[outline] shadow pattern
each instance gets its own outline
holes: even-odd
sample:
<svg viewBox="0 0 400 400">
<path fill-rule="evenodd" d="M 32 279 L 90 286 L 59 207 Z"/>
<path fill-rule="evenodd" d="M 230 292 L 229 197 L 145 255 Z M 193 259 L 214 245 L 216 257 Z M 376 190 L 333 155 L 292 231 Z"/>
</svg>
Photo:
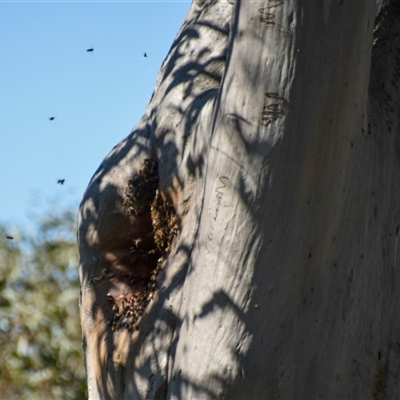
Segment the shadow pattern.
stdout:
<svg viewBox="0 0 400 400">
<path fill-rule="evenodd" d="M 180 290 L 187 276 L 199 217 L 201 194 L 210 136 L 209 116 L 216 98 L 224 70 L 232 6 L 222 1 L 207 1 L 202 4 L 194 3 L 161 68 L 156 87 L 143 118 L 127 137 L 111 150 L 92 177 L 80 206 L 78 226 L 78 241 L 80 254 L 81 310 L 83 341 L 90 399 L 166 399 L 169 388 L 168 383 L 173 376 L 171 361 L 177 346 L 182 318 L 179 314 Z M 140 195 L 139 183 L 145 161 L 152 159 L 157 166 L 157 193 L 174 208 L 181 229 L 170 249 L 170 255 L 161 260 L 159 252 L 149 254 L 154 247 L 155 230 L 152 200 Z M 146 288 L 159 264 L 158 278 L 153 283 L 154 291 L 140 310 L 136 323 L 130 323 L 128 318 L 133 309 L 126 301 L 147 294 Z M 126 191 L 136 200 L 127 205 Z"/>
</svg>

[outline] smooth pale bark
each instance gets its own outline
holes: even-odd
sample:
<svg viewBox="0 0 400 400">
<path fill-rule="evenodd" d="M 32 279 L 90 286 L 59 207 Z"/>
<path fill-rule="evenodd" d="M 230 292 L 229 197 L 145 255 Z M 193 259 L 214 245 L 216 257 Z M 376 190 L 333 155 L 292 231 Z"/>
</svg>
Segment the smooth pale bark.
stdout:
<svg viewBox="0 0 400 400">
<path fill-rule="evenodd" d="M 399 294 L 400 154 L 399 123 L 400 47 L 400 13 L 396 5 L 387 4 L 380 8 L 372 47 L 376 5 L 371 2 L 333 1 L 194 2 L 161 70 L 154 95 L 141 122 L 126 139 L 116 146 L 95 173 L 82 201 L 79 223 L 82 295 L 81 314 L 90 399 L 172 399 L 363 398 L 399 398 L 400 350 Z M 118 295 L 124 290 L 114 281 L 94 283 L 105 267 L 132 268 L 127 255 L 132 239 L 151 230 L 151 225 L 142 217 L 125 216 L 122 205 L 123 193 L 129 179 L 137 175 L 145 158 L 158 159 L 159 189 L 170 196 L 182 226 L 159 277 L 159 291 L 140 322 L 139 331 L 111 330 L 106 321 L 111 312 L 107 294 Z"/>
</svg>

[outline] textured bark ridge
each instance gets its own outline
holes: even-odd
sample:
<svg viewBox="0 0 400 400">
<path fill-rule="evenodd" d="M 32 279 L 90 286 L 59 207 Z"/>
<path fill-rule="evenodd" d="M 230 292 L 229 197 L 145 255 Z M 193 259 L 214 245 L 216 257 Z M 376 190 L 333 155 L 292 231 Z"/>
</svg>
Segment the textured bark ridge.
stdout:
<svg viewBox="0 0 400 400">
<path fill-rule="evenodd" d="M 198 216 L 202 201 L 204 172 L 211 131 L 212 113 L 225 65 L 232 5 L 225 2 L 195 2 L 192 7 L 161 69 L 157 82 L 157 86 L 144 116 L 128 137 L 115 147 L 102 163 L 92 178 L 81 205 L 78 232 L 81 261 L 81 314 L 90 399 L 165 398 L 171 371 L 171 360 L 177 340 L 177 329 L 183 323 L 178 311 L 181 298 L 181 289 L 187 274 L 192 249 L 198 227 Z"/>
<path fill-rule="evenodd" d="M 93 176 L 80 207 L 78 236 L 81 259 L 81 319 L 90 399 L 221 399 L 238 400 L 313 398 L 368 399 L 399 398 L 400 356 L 400 253 L 400 122 L 400 9 L 395 1 L 374 2 L 278 0 L 236 2 L 195 0 L 162 66 L 153 96 L 140 123 L 108 155 Z"/>
</svg>

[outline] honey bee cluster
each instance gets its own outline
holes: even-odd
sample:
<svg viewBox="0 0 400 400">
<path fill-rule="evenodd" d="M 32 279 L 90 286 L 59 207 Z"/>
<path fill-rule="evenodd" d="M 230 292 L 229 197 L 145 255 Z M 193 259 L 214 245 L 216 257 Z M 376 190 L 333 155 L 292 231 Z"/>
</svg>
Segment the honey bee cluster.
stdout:
<svg viewBox="0 0 400 400">
<path fill-rule="evenodd" d="M 146 307 L 153 297 L 155 292 L 157 275 L 152 273 L 150 276 L 134 276 L 130 278 L 130 283 L 139 282 L 146 288 L 145 291 L 139 294 L 132 294 L 128 296 L 121 295 L 117 299 L 108 293 L 107 297 L 112 306 L 113 316 L 109 319 L 108 324 L 113 331 L 121 329 L 128 329 L 130 332 L 138 329 L 137 325 L 138 321 L 143 314 Z"/>
<path fill-rule="evenodd" d="M 154 240 L 158 250 L 162 256 L 170 252 L 173 239 L 177 235 L 179 228 L 179 224 L 175 214 L 174 208 L 172 204 L 162 196 L 159 190 L 156 190 L 156 193 L 150 209 L 154 235 Z"/>
<path fill-rule="evenodd" d="M 139 175 L 129 181 L 124 193 L 124 200 L 123 204 L 131 214 L 138 215 L 149 210 L 151 203 L 154 198 L 158 184 L 157 163 L 150 159 L 145 159 L 142 168 L 139 172 Z"/>
<path fill-rule="evenodd" d="M 137 329 L 138 322 L 146 307 L 152 299 L 157 288 L 157 278 L 164 260 L 167 255 L 171 250 L 172 241 L 179 231 L 179 225 L 172 203 L 165 198 L 157 188 L 158 184 L 157 164 L 153 160 L 145 159 L 141 170 L 136 178 L 130 180 L 124 194 L 124 204 L 130 214 L 139 215 L 149 211 L 151 218 L 152 226 L 153 245 L 150 249 L 142 244 L 148 242 L 147 238 L 135 238 L 129 250 L 132 262 L 141 261 L 155 262 L 155 266 L 149 274 L 136 276 L 131 273 L 127 278 L 129 283 L 145 289 L 137 294 L 121 295 L 118 299 L 109 294 L 108 298 L 112 305 L 113 316 L 108 322 L 113 331 L 124 328 L 130 331 Z"/>
</svg>

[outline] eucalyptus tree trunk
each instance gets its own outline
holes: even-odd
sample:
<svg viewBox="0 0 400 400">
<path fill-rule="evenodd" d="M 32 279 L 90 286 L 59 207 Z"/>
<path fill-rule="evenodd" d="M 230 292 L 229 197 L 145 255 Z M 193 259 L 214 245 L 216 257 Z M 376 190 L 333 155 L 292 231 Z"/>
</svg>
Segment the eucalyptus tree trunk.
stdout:
<svg viewBox="0 0 400 400">
<path fill-rule="evenodd" d="M 90 399 L 318 399 L 400 399 L 400 267 L 399 263 L 400 183 L 399 87 L 400 83 L 400 9 L 398 4 L 331 0 L 201 1 L 195 1 L 160 71 L 155 91 L 141 122 L 110 152 L 94 175 L 81 203 L 78 234 L 81 262 L 81 319 Z"/>
</svg>

